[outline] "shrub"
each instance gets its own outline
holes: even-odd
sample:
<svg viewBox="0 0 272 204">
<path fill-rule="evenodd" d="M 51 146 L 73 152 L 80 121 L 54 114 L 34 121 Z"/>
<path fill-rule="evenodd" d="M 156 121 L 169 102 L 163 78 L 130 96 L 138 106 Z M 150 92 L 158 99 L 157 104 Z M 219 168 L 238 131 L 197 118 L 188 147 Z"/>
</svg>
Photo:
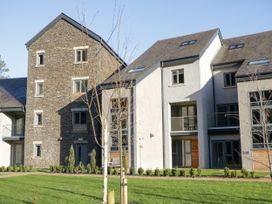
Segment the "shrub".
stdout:
<svg viewBox="0 0 272 204">
<path fill-rule="evenodd" d="M 233 171 L 231 171 L 230 175 L 233 179 L 233 177 L 237 177 L 237 171 L 235 170 Z"/>
<path fill-rule="evenodd" d="M 155 177 L 156 176 L 160 176 L 161 174 L 160 170 L 158 168 L 157 167 L 154 172 Z"/>
<path fill-rule="evenodd" d="M 70 146 L 70 147 L 68 159 L 68 164 L 69 172 L 72 173 L 74 172 L 75 164 L 75 155 L 73 145 Z"/>
<path fill-rule="evenodd" d="M 225 167 L 224 170 L 224 177 L 229 177 L 230 175 L 230 169 L 227 167 Z"/>
<path fill-rule="evenodd" d="M 76 166 L 74 169 L 74 173 L 78 174 L 79 172 L 79 166 Z"/>
<path fill-rule="evenodd" d="M 11 172 L 12 170 L 10 166 L 9 165 L 6 169 L 7 172 Z"/>
<path fill-rule="evenodd" d="M 50 164 L 49 169 L 50 173 L 53 173 L 54 169 L 55 168 L 51 165 Z"/>
<path fill-rule="evenodd" d="M 79 165 L 79 170 L 81 173 L 85 173 L 85 166 L 80 160 Z"/>
<path fill-rule="evenodd" d="M 139 169 L 138 167 L 138 173 L 141 177 L 143 175 L 145 171 L 144 170 L 141 166 Z"/>
<path fill-rule="evenodd" d="M 19 171 L 19 167 L 18 169 L 17 165 L 13 165 L 12 168 L 12 170 L 10 171 L 14 172 L 18 172 Z"/>
<path fill-rule="evenodd" d="M 90 155 L 91 169 L 92 167 L 93 172 L 95 172 L 96 166 L 96 151 L 97 150 L 93 149 Z"/>
<path fill-rule="evenodd" d="M 171 169 L 164 169 L 163 171 L 163 175 L 166 176 L 171 176 Z"/>
<path fill-rule="evenodd" d="M 198 168 L 196 172 L 197 177 L 198 176 L 201 176 L 201 172 L 202 172 L 200 168 Z"/>
<path fill-rule="evenodd" d="M 133 167 L 131 167 L 130 170 L 130 175 L 136 175 L 136 169 Z"/>
<path fill-rule="evenodd" d="M 241 171 L 242 177 L 246 178 L 247 177 L 249 176 L 249 173 L 246 169 L 242 168 Z"/>
<path fill-rule="evenodd" d="M 180 176 L 185 176 L 186 175 L 185 170 L 180 170 Z"/>
<path fill-rule="evenodd" d="M 150 176 L 154 175 L 153 174 L 152 170 L 146 170 L 146 175 Z"/>
<path fill-rule="evenodd" d="M 172 175 L 175 176 L 180 176 L 180 171 L 177 167 L 173 169 L 172 170 Z"/>
<path fill-rule="evenodd" d="M 33 168 L 31 165 L 29 166 L 28 167 L 28 172 L 31 172 Z"/>
<path fill-rule="evenodd" d="M 110 166 L 108 168 L 108 174 L 111 175 L 113 174 L 113 168 L 114 167 Z"/>
<path fill-rule="evenodd" d="M 250 171 L 250 176 L 251 178 L 255 178 L 255 171 Z"/>
<path fill-rule="evenodd" d="M 97 174 L 99 174 L 100 173 L 99 168 L 97 165 L 94 169 L 94 173 Z"/>
<path fill-rule="evenodd" d="M 3 166 L 1 167 L 0 168 L 0 172 L 4 172 L 5 171 L 5 167 Z"/>
<path fill-rule="evenodd" d="M 88 164 L 87 167 L 87 171 L 90 175 L 92 172 L 91 164 Z"/>
<path fill-rule="evenodd" d="M 189 173 L 190 176 L 193 177 L 196 175 L 196 172 L 194 168 L 190 168 Z"/>
<path fill-rule="evenodd" d="M 118 175 L 119 173 L 119 169 L 118 168 L 114 168 L 113 173 L 114 175 Z"/>
</svg>

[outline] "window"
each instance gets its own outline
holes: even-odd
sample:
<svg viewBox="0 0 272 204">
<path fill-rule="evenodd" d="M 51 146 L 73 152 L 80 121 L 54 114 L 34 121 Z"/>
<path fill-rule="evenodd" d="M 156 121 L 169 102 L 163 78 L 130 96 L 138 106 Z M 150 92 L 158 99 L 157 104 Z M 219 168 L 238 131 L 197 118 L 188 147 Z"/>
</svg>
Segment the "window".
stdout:
<svg viewBox="0 0 272 204">
<path fill-rule="evenodd" d="M 37 51 L 36 54 L 36 66 L 44 66 L 44 59 L 45 51 L 41 50 L 42 51 Z"/>
<path fill-rule="evenodd" d="M 42 126 L 43 122 L 43 117 L 42 116 L 43 112 L 41 111 L 34 111 L 34 126 Z"/>
<path fill-rule="evenodd" d="M 119 146 L 118 139 L 119 132 L 118 130 L 122 129 L 122 145 L 124 149 L 127 149 L 128 147 L 128 130 L 127 132 L 128 126 L 128 102 L 127 98 L 121 98 L 117 99 L 112 99 L 111 102 L 111 111 L 110 109 L 111 117 L 111 151 L 117 151 Z"/>
<path fill-rule="evenodd" d="M 176 104 L 178 105 L 171 105 L 171 130 L 174 131 L 180 131 L 197 130 L 197 114 L 196 105 L 194 104 L 182 105 Z"/>
<path fill-rule="evenodd" d="M 129 73 L 133 73 L 142 72 L 146 69 L 143 67 L 136 67 L 138 68 L 133 68 L 128 71 Z"/>
<path fill-rule="evenodd" d="M 235 49 L 243 48 L 245 44 L 243 43 L 240 43 L 236 44 L 231 44 L 228 49 L 230 50 Z"/>
<path fill-rule="evenodd" d="M 272 90 L 262 90 L 260 91 L 254 92 L 250 92 L 249 95 L 251 110 L 251 118 L 252 126 L 251 124 L 252 132 L 252 136 L 253 148 L 264 148 L 266 144 L 272 147 L 272 105 L 271 101 L 272 95 Z"/>
<path fill-rule="evenodd" d="M 42 147 L 42 142 L 40 141 L 34 141 L 33 143 L 34 149 L 33 154 L 34 158 L 38 158 L 36 157 L 40 158 L 41 157 Z"/>
<path fill-rule="evenodd" d="M 85 78 L 74 78 L 73 81 L 73 93 L 82 93 L 87 91 L 88 85 L 88 77 L 83 77 Z"/>
<path fill-rule="evenodd" d="M 83 46 L 85 47 L 76 47 L 74 48 L 75 52 L 75 63 L 87 63 L 88 61 L 87 62 L 88 54 L 88 46 Z"/>
<path fill-rule="evenodd" d="M 74 111 L 73 114 L 73 123 L 74 125 L 78 125 L 87 124 L 87 112 L 85 111 Z"/>
<path fill-rule="evenodd" d="M 265 58 L 261 58 L 263 59 L 259 59 L 253 60 L 248 62 L 248 65 L 266 65 L 270 63 L 270 60 Z"/>
<path fill-rule="evenodd" d="M 38 97 L 42 97 L 44 94 L 44 81 L 42 80 L 36 80 L 35 83 L 35 96 Z"/>
<path fill-rule="evenodd" d="M 177 70 L 173 70 L 172 73 L 172 83 L 173 85 L 180 84 L 184 84 L 184 69 L 181 69 Z"/>
<path fill-rule="evenodd" d="M 197 40 L 188 40 L 190 41 L 186 41 L 182 42 L 180 46 L 185 46 L 192 45 L 196 44 Z"/>
<path fill-rule="evenodd" d="M 217 127 L 232 126 L 237 126 L 239 125 L 238 112 L 238 104 L 236 103 L 233 103 L 229 104 L 218 104 L 216 107 L 217 111 L 215 117 L 216 115 L 216 125 Z"/>
<path fill-rule="evenodd" d="M 230 72 L 228 73 L 224 73 L 224 87 L 231 87 L 236 86 L 235 73 L 236 72 Z"/>
</svg>

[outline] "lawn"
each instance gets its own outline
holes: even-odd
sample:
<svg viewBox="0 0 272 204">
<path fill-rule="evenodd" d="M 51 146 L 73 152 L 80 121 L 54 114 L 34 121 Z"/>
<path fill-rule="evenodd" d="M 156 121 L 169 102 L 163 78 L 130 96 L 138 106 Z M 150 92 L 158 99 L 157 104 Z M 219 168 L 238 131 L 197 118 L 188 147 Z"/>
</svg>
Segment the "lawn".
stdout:
<svg viewBox="0 0 272 204">
<path fill-rule="evenodd" d="M 226 181 L 175 180 L 157 179 L 140 179 L 130 178 L 128 182 L 129 192 L 129 202 L 135 204 L 160 204 L 201 203 L 272 203 L 272 183 L 252 182 Z M 0 203 L 7 204 L 15 204 L 19 203 L 26 204 L 31 204 L 33 199 L 38 204 L 47 203 L 49 204 L 56 203 L 60 204 L 65 203 L 78 203 L 82 204 L 86 203 L 91 204 L 101 203 L 100 199 L 102 190 L 102 177 L 86 176 L 54 176 L 32 175 L 23 176 L 0 179 Z M 118 184 L 118 178 L 110 178 L 110 188 L 115 190 L 117 198 Z"/>
</svg>

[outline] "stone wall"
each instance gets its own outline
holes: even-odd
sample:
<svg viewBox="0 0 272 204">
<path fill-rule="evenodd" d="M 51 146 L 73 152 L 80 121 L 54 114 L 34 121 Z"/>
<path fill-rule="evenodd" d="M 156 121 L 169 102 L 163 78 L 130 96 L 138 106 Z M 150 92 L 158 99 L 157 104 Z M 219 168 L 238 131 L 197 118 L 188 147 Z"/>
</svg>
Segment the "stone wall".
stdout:
<svg viewBox="0 0 272 204">
<path fill-rule="evenodd" d="M 77 107 L 81 108 L 87 106 L 82 102 L 80 94 L 74 95 L 72 77 L 89 77 L 89 84 L 95 81 L 101 82 L 109 76 L 112 72 L 118 68 L 119 64 L 115 57 L 106 50 L 100 43 L 88 36 L 72 25 L 61 19 L 28 47 L 28 74 L 27 89 L 26 122 L 25 151 L 25 165 L 32 165 L 36 167 L 45 167 L 51 165 L 55 165 L 64 164 L 65 157 L 68 156 L 70 146 L 76 142 L 84 141 L 88 141 L 89 153 L 92 148 L 97 148 L 90 132 L 91 128 L 87 128 L 88 131 L 83 132 L 73 131 L 71 109 Z M 75 52 L 74 47 L 79 47 L 81 46 L 88 46 L 88 63 L 80 64 L 75 64 Z M 44 80 L 44 97 L 35 97 L 35 80 Z M 42 127 L 34 127 L 34 110 L 43 110 L 43 122 Z M 44 57 L 44 66 L 36 67 L 36 51 L 42 50 L 45 52 Z M 42 142 L 41 154 L 40 158 L 34 158 L 34 146 L 33 142 Z M 101 154 L 97 154 L 99 158 Z"/>
</svg>

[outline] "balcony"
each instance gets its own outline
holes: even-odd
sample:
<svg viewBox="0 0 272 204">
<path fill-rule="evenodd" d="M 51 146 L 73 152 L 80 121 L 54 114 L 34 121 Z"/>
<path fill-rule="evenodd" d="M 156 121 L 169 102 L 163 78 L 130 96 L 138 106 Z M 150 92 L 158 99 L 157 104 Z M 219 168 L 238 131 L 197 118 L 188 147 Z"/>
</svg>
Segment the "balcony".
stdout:
<svg viewBox="0 0 272 204">
<path fill-rule="evenodd" d="M 19 141 L 24 140 L 24 126 L 20 125 L 3 125 L 2 127 L 3 137 L 3 141 L 7 142 L 8 143 L 14 141 Z"/>
<path fill-rule="evenodd" d="M 239 116 L 237 111 L 233 112 L 218 112 L 214 113 L 213 117 L 214 123 L 213 127 L 230 127 L 239 126 Z"/>
<path fill-rule="evenodd" d="M 197 116 L 188 116 L 184 117 L 171 117 L 171 131 L 196 131 L 197 129 Z"/>
</svg>

